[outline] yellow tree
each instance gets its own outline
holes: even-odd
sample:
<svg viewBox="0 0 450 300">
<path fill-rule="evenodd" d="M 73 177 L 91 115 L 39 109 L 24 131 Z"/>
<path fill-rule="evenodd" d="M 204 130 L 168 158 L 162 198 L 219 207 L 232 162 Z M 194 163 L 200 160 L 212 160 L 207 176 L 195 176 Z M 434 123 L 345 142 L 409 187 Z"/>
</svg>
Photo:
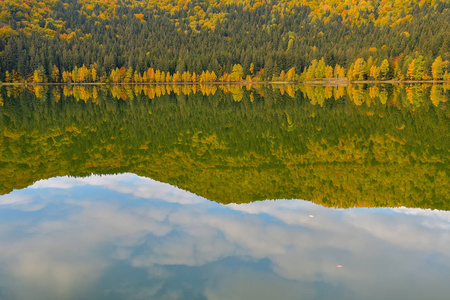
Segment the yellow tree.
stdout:
<svg viewBox="0 0 450 300">
<path fill-rule="evenodd" d="M 91 69 L 91 76 L 92 82 L 97 82 L 97 71 L 94 65 Z"/>
<path fill-rule="evenodd" d="M 182 81 L 185 82 L 189 82 L 191 79 L 191 75 L 189 71 L 184 71 L 182 75 Z"/>
<path fill-rule="evenodd" d="M 13 70 L 9 76 L 9 79 L 13 82 L 23 82 L 23 78 L 21 76 L 17 71 Z"/>
<path fill-rule="evenodd" d="M 251 63 L 249 69 L 251 75 L 255 74 L 254 73 L 254 65 L 255 64 Z"/>
<path fill-rule="evenodd" d="M 127 70 L 123 65 L 118 71 L 117 73 L 118 73 L 119 78 L 119 82 L 123 82 L 125 78 Z"/>
<path fill-rule="evenodd" d="M 72 80 L 72 74 L 70 72 L 66 71 L 65 70 L 62 74 L 62 79 L 64 83 L 70 83 Z"/>
<path fill-rule="evenodd" d="M 136 71 L 134 71 L 133 77 L 133 81 L 137 83 L 140 83 L 141 81 L 140 74 Z"/>
<path fill-rule="evenodd" d="M 305 78 L 306 80 L 310 80 L 315 78 L 316 69 L 318 62 L 316 59 L 313 59 L 311 62 L 310 66 L 307 69 L 305 73 Z"/>
<path fill-rule="evenodd" d="M 198 81 L 198 77 L 194 71 L 192 74 L 191 81 L 193 82 L 197 82 Z"/>
<path fill-rule="evenodd" d="M 365 72 L 367 76 L 370 76 L 370 70 L 372 66 L 376 63 L 373 59 L 372 56 L 370 56 L 367 61 L 366 65 L 365 66 Z"/>
<path fill-rule="evenodd" d="M 333 78 L 333 67 L 331 66 L 327 66 L 325 69 L 325 78 L 329 79 Z"/>
<path fill-rule="evenodd" d="M 413 64 L 412 77 L 411 79 L 419 80 L 422 79 L 428 79 L 427 76 L 425 68 L 425 62 L 424 58 L 420 55 L 418 57 L 413 60 Z M 408 68 L 408 71 L 410 71 L 410 68 Z"/>
<path fill-rule="evenodd" d="M 147 72 L 148 82 L 154 82 L 155 80 L 155 72 L 153 68 L 148 68 Z"/>
<path fill-rule="evenodd" d="M 113 83 L 119 83 L 120 81 L 120 73 L 118 68 L 115 68 L 117 69 L 111 71 L 110 78 Z"/>
<path fill-rule="evenodd" d="M 127 69 L 126 70 L 124 78 L 124 82 L 128 83 L 132 82 L 133 76 L 133 69 L 130 67 Z"/>
<path fill-rule="evenodd" d="M 172 81 L 175 82 L 179 82 L 180 80 L 180 73 L 178 70 L 177 72 L 173 74 L 173 76 Z"/>
<path fill-rule="evenodd" d="M 219 78 L 219 81 L 224 82 L 229 81 L 229 74 L 227 72 L 223 72 L 222 76 Z"/>
<path fill-rule="evenodd" d="M 360 80 L 364 80 L 365 79 L 366 71 L 366 63 L 363 58 L 359 58 L 355 61 L 353 69 L 353 75 L 354 79 Z"/>
<path fill-rule="evenodd" d="M 400 66 L 400 62 L 399 58 L 394 58 L 390 67 L 392 70 L 393 75 L 392 78 L 398 80 L 403 80 L 405 79 L 405 75 L 404 75 L 401 67 Z M 383 72 L 380 66 L 380 75 Z M 388 79 L 387 75 L 386 74 L 386 79 Z M 388 66 L 388 70 L 389 72 L 389 68 Z"/>
<path fill-rule="evenodd" d="M 149 79 L 148 74 L 145 70 L 142 75 L 142 82 L 147 83 L 149 82 Z"/>
<path fill-rule="evenodd" d="M 325 72 L 326 66 L 323 56 L 318 62 L 315 69 L 314 75 L 315 75 L 314 77 L 318 79 L 321 79 L 325 77 Z"/>
<path fill-rule="evenodd" d="M 380 71 L 378 67 L 376 65 L 372 65 L 372 67 L 370 69 L 370 77 L 375 80 L 378 80 L 380 75 Z"/>
<path fill-rule="evenodd" d="M 336 63 L 334 73 L 335 78 L 345 78 L 346 76 L 345 68 L 341 67 L 338 63 L 337 65 Z"/>
<path fill-rule="evenodd" d="M 205 71 L 202 71 L 201 75 L 199 77 L 199 82 L 202 83 L 207 82 L 206 74 Z"/>
<path fill-rule="evenodd" d="M 441 56 L 438 56 L 435 60 L 432 65 L 432 76 L 434 80 L 438 80 L 443 78 L 444 73 L 444 69 L 446 65 L 446 63 L 442 60 Z"/>
<path fill-rule="evenodd" d="M 85 65 L 84 65 L 79 69 L 78 69 L 76 82 L 84 82 L 89 81 L 90 72 L 89 71 Z"/>
<path fill-rule="evenodd" d="M 351 65 L 350 66 L 348 70 L 347 75 L 348 80 L 352 81 L 353 79 L 354 81 L 354 76 L 353 72 L 354 66 L 353 64 Z"/>
<path fill-rule="evenodd" d="M 414 79 L 415 67 L 416 58 L 415 60 L 414 58 L 408 66 L 406 77 L 411 80 Z"/>
<path fill-rule="evenodd" d="M 386 80 L 389 72 L 389 61 L 386 59 L 384 59 L 380 67 L 380 73 L 382 77 L 381 79 Z"/>
<path fill-rule="evenodd" d="M 53 65 L 52 69 L 51 78 L 52 82 L 56 82 L 55 83 L 59 82 L 59 74 L 60 74 L 59 70 L 56 65 Z"/>
<path fill-rule="evenodd" d="M 217 76 L 213 70 L 210 75 L 210 78 L 212 82 L 216 81 L 217 80 Z"/>
<path fill-rule="evenodd" d="M 450 81 L 450 73 L 449 73 L 446 71 L 443 76 L 443 80 L 448 81 Z"/>
<path fill-rule="evenodd" d="M 290 69 L 289 69 L 287 73 L 286 74 L 286 80 L 289 81 L 293 81 L 295 76 L 295 69 L 294 67 Z"/>
<path fill-rule="evenodd" d="M 286 76 L 285 72 L 283 69 L 280 73 L 280 81 L 284 81 Z"/>
<path fill-rule="evenodd" d="M 234 66 L 233 64 L 232 72 L 230 75 L 230 79 L 233 81 L 242 81 L 243 75 L 244 77 L 244 72 L 243 67 L 239 64 L 235 64 Z"/>
<path fill-rule="evenodd" d="M 41 83 L 43 82 L 43 78 L 39 69 L 37 70 L 35 70 L 33 76 L 33 83 Z"/>
<path fill-rule="evenodd" d="M 205 74 L 205 80 L 206 82 L 210 82 L 212 81 L 211 76 L 211 74 L 208 69 Z"/>
<path fill-rule="evenodd" d="M 161 76 L 161 72 L 158 68 L 155 73 L 155 74 L 154 78 L 155 82 L 160 82 Z"/>
</svg>

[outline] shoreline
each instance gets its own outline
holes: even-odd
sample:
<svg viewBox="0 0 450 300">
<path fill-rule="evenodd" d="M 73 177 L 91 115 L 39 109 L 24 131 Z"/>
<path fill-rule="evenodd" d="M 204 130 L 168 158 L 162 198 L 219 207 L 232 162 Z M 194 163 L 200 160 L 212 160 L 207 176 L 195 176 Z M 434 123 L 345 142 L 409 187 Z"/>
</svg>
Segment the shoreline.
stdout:
<svg viewBox="0 0 450 300">
<path fill-rule="evenodd" d="M 280 85 L 310 85 L 333 86 L 345 86 L 351 84 L 420 84 L 433 83 L 431 84 L 442 83 L 450 83 L 450 80 L 406 80 L 402 81 L 398 80 L 388 80 L 384 81 L 380 80 L 352 81 L 341 79 L 333 80 L 314 80 L 295 82 L 297 81 L 250 81 L 228 82 L 209 82 L 205 83 L 195 82 L 163 82 L 159 83 L 155 82 L 139 83 L 133 82 L 127 83 L 95 82 L 73 83 L 26 83 L 28 82 L 18 83 L 0 82 L 0 86 L 88 86 L 111 85 L 271 85 L 275 84 Z"/>
</svg>

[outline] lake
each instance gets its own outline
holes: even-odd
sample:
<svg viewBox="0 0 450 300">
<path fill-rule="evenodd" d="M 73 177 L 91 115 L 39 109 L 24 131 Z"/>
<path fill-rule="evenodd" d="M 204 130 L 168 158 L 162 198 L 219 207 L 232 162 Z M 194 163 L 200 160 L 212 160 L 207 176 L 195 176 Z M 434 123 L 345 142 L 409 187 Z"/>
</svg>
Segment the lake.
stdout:
<svg viewBox="0 0 450 300">
<path fill-rule="evenodd" d="M 450 84 L 352 84 L 347 86 L 279 85 L 191 85 L 7 86 L 0 89 L 0 299 L 356 299 L 448 299 L 450 271 L 450 133 Z"/>
</svg>

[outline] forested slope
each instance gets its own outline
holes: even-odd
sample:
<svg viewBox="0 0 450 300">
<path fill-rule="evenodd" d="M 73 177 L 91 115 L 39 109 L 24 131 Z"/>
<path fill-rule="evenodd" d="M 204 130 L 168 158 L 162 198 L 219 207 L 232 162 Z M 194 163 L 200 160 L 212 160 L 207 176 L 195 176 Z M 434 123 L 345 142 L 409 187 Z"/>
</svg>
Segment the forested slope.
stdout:
<svg viewBox="0 0 450 300">
<path fill-rule="evenodd" d="M 360 1 L 310 0 L 270 0 L 264 1 L 242 0 L 182 0 L 178 1 L 132 0 L 0 0 L 0 81 L 69 82 L 100 81 L 120 82 L 126 79 L 113 78 L 121 67 L 131 72 L 127 82 L 198 81 L 202 71 L 214 72 L 217 77 L 208 80 L 237 81 L 247 78 L 261 80 L 281 79 L 291 68 L 299 75 L 310 66 L 314 67 L 297 78 L 304 79 L 328 77 L 347 77 L 352 80 L 381 79 L 448 79 L 450 52 L 450 0 L 397 1 L 377 0 Z M 164 78 L 143 78 L 149 68 L 165 73 Z M 84 67 L 90 70 L 89 75 L 79 77 L 77 69 Z M 233 69 L 237 64 L 243 68 Z M 228 76 L 234 72 L 236 76 Z"/>
</svg>

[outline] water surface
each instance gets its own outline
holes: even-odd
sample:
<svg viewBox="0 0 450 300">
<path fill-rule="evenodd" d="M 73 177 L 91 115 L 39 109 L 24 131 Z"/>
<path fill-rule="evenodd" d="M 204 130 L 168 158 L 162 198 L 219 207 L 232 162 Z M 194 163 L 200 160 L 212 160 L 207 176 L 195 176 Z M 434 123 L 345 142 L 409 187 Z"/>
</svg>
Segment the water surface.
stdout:
<svg viewBox="0 0 450 300">
<path fill-rule="evenodd" d="M 0 139 L 0 171 L 4 178 L 0 183 L 0 195 L 28 186 L 41 179 L 67 175 L 80 176 L 129 172 L 174 185 L 220 203 L 240 203 L 266 199 L 297 198 L 332 207 L 363 207 L 394 206 L 449 209 L 449 158 L 450 140 L 448 100 L 450 96 L 448 85 L 350 85 L 346 87 L 302 86 L 245 87 L 239 86 L 124 86 L 102 87 L 66 86 L 61 89 L 38 86 L 27 89 L 11 88 L 1 90 L 0 124 L 3 133 Z"/>
<path fill-rule="evenodd" d="M 446 85 L 354 86 L 343 87 L 303 86 L 244 87 L 234 86 L 178 86 L 50 87 L 0 88 L 0 173 L 0 299 L 447 299 L 450 292 L 448 281 L 450 277 L 449 117 L 448 110 L 449 89 Z"/>
<path fill-rule="evenodd" d="M 79 178 L 60 177 L 37 182 L 31 188 L 0 197 L 0 239 L 2 246 L 0 252 L 0 288 L 2 299 L 292 299 L 445 299 L 450 291 L 448 280 L 450 274 L 450 211 L 397 208 L 336 210 L 299 200 L 284 200 L 222 205 L 165 184 L 130 174 Z"/>
</svg>

